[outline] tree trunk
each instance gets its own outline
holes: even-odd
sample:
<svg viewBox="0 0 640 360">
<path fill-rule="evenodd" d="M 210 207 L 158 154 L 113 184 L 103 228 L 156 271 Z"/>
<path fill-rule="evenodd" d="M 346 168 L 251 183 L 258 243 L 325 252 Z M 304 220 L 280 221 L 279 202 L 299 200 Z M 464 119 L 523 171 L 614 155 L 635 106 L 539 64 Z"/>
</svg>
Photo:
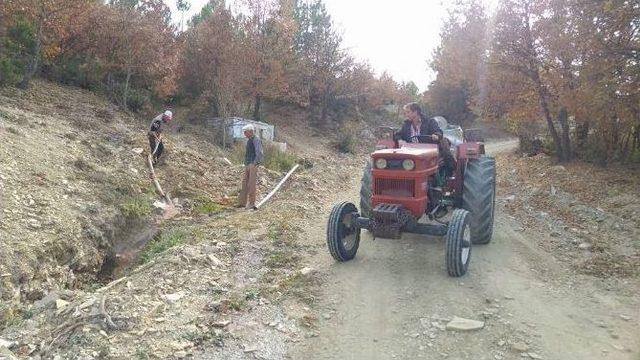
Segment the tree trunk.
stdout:
<svg viewBox="0 0 640 360">
<path fill-rule="evenodd" d="M 562 107 L 559 112 L 558 119 L 562 129 L 562 146 L 563 156 L 565 161 L 570 161 L 572 157 L 570 142 L 570 132 L 568 120 L 568 114 L 566 108 Z"/>
<path fill-rule="evenodd" d="M 35 47 L 28 62 L 27 68 L 19 85 L 20 88 L 24 89 L 28 88 L 31 80 L 37 71 L 39 66 L 39 59 L 41 51 L 43 33 L 42 35 L 43 28 L 44 18 L 43 20 L 44 15 L 42 15 L 39 21 Z"/>
<path fill-rule="evenodd" d="M 257 121 L 260 121 L 260 113 L 261 101 L 261 97 L 260 95 L 256 95 L 255 98 L 255 103 L 253 115 L 253 119 Z"/>
<path fill-rule="evenodd" d="M 552 137 L 556 151 L 556 155 L 560 161 L 565 161 L 564 152 L 560 138 L 558 133 L 553 122 L 550 112 L 549 107 L 544 89 L 538 74 L 536 71 L 533 78 L 539 98 L 541 108 L 543 112 L 547 125 L 549 132 Z"/>
<path fill-rule="evenodd" d="M 581 152 L 585 150 L 588 138 L 590 124 L 586 121 L 582 121 L 584 122 L 579 122 L 576 126 L 576 148 L 577 152 Z"/>
<path fill-rule="evenodd" d="M 122 101 L 124 110 L 127 110 L 127 103 L 131 74 L 132 73 L 131 66 L 127 66 L 127 72 L 123 93 L 123 101 Z"/>
</svg>

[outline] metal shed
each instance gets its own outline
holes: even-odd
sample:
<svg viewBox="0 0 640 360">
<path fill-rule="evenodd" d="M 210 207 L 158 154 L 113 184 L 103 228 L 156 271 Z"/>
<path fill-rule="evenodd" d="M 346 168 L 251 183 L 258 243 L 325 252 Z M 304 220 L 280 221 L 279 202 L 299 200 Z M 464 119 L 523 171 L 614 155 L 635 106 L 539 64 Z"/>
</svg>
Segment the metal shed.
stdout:
<svg viewBox="0 0 640 360">
<path fill-rule="evenodd" d="M 263 122 L 247 119 L 236 117 L 228 119 L 227 126 L 227 133 L 231 138 L 236 139 L 240 139 L 244 138 L 242 127 L 248 124 L 252 124 L 256 130 L 256 134 L 261 140 L 268 141 L 274 141 L 275 130 L 274 126 Z"/>
</svg>

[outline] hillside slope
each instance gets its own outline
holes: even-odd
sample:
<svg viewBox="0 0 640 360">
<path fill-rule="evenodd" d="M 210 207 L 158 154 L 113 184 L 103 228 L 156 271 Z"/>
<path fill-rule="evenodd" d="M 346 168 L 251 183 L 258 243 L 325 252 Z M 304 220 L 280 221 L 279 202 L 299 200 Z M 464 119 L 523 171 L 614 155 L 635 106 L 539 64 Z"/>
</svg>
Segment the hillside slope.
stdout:
<svg viewBox="0 0 640 360">
<path fill-rule="evenodd" d="M 155 171 L 162 184 L 179 206 L 179 215 L 164 221 L 152 204 L 156 199 L 145 165 L 147 121 L 136 119 L 87 91 L 39 81 L 30 90 L 4 89 L 0 91 L 0 197 L 2 201 L 0 228 L 0 296 L 0 352 L 6 350 L 19 357 L 34 356 L 72 358 L 112 357 L 117 358 L 176 357 L 203 352 L 215 345 L 214 352 L 232 358 L 244 358 L 247 342 L 267 339 L 269 358 L 284 358 L 287 349 L 283 342 L 303 336 L 302 328 L 313 321 L 313 276 L 299 273 L 310 250 L 297 242 L 305 220 L 320 208 L 319 199 L 346 186 L 361 160 L 334 152 L 329 138 L 315 135 L 304 123 L 304 115 L 285 111 L 274 115 L 281 139 L 289 142 L 291 151 L 305 164 L 265 208 L 255 213 L 231 208 L 242 172 L 242 164 L 229 164 L 221 158 L 235 155 L 212 145 L 207 130 L 183 123 L 165 132 L 167 156 Z M 282 172 L 260 168 L 259 197 L 264 196 L 282 176 Z"/>
</svg>

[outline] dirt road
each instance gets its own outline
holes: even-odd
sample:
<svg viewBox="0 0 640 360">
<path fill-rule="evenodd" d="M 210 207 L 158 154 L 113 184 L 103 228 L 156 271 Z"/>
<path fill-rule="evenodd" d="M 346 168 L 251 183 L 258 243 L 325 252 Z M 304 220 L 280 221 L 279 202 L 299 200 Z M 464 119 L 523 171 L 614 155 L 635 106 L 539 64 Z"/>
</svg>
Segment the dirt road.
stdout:
<svg viewBox="0 0 640 360">
<path fill-rule="evenodd" d="M 474 246 L 468 275 L 461 278 L 448 278 L 444 263 L 443 239 L 406 234 L 401 240 L 373 239 L 364 231 L 358 254 L 354 260 L 346 263 L 335 263 L 326 250 L 324 220 L 309 230 L 307 238 L 319 250 L 313 264 L 325 280 L 321 300 L 321 314 L 316 336 L 298 344 L 289 354 L 295 359 L 522 359 L 638 359 L 639 339 L 640 301 L 637 296 L 638 283 L 609 281 L 578 275 L 537 247 L 535 235 L 519 232 L 517 220 L 506 216 L 498 200 L 494 237 L 488 246 Z M 467 333 L 448 331 L 443 328 L 453 316 L 486 321 L 483 329 Z M 336 195 L 335 200 L 350 200 L 357 204 L 358 184 L 356 178 L 350 192 Z M 515 146 L 514 141 L 488 146 L 488 151 L 496 155 Z M 329 211 L 330 203 L 324 209 L 325 216 Z"/>
</svg>

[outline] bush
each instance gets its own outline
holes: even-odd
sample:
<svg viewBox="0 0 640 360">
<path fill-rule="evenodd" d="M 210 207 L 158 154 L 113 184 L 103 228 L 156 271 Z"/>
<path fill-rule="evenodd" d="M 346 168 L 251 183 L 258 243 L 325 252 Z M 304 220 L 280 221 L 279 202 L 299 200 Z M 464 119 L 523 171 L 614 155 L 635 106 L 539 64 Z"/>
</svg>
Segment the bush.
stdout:
<svg viewBox="0 0 640 360">
<path fill-rule="evenodd" d="M 149 215 L 152 211 L 151 203 L 150 202 L 146 195 L 142 195 L 131 198 L 127 201 L 121 206 L 121 211 L 124 216 L 130 219 L 134 219 L 144 217 Z"/>
<path fill-rule="evenodd" d="M 298 162 L 298 158 L 294 155 L 288 152 L 282 152 L 275 146 L 264 144 L 264 157 L 263 166 L 269 169 L 282 172 L 288 171 Z M 244 164 L 245 146 L 243 143 L 237 143 L 233 148 L 230 156 L 232 161 L 235 163 Z"/>
<path fill-rule="evenodd" d="M 290 153 L 285 152 L 281 152 L 277 147 L 266 145 L 265 148 L 265 153 L 264 166 L 269 169 L 284 172 L 288 171 L 295 165 L 298 160 L 296 156 Z"/>
<path fill-rule="evenodd" d="M 15 24 L 7 29 L 7 35 L 0 45 L 0 85 L 16 85 L 24 73 L 26 65 L 29 59 L 35 55 L 36 45 L 35 29 L 33 25 L 23 19 L 19 19 Z"/>
<path fill-rule="evenodd" d="M 355 154 L 356 150 L 356 145 L 354 137 L 350 134 L 348 133 L 344 133 L 339 135 L 337 144 L 336 145 L 337 149 L 342 153 L 344 153 Z"/>
</svg>

